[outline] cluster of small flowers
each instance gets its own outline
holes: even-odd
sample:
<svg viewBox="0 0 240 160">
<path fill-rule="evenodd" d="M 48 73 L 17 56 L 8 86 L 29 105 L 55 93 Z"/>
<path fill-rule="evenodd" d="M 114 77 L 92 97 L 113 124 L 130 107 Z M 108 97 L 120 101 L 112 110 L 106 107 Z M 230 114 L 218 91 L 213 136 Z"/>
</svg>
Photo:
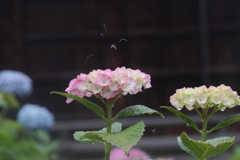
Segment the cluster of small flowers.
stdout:
<svg viewBox="0 0 240 160">
<path fill-rule="evenodd" d="M 32 92 L 32 81 L 30 77 L 23 73 L 19 71 L 9 70 L 2 70 L 0 73 L 0 91 L 2 91 L 10 93 L 16 96 L 22 97 L 27 96 L 29 96 Z"/>
<path fill-rule="evenodd" d="M 82 73 L 72 80 L 70 81 L 69 86 L 65 91 L 70 94 L 76 95 L 77 96 L 82 97 L 86 96 L 89 97 L 93 95 L 100 94 L 103 98 L 108 99 L 113 98 L 118 95 L 122 94 L 125 95 L 129 93 L 130 94 L 135 94 L 142 90 L 142 87 L 146 88 L 150 88 L 151 86 L 150 82 L 151 78 L 149 74 L 144 73 L 139 70 L 133 70 L 129 68 L 121 67 L 123 68 L 117 68 L 113 71 L 109 69 L 103 70 L 97 69 L 99 70 L 94 70 L 87 75 Z M 70 103 L 73 99 L 68 98 L 66 103 Z"/>
<path fill-rule="evenodd" d="M 205 86 L 198 87 L 194 88 L 187 88 L 177 89 L 175 94 L 170 97 L 170 101 L 173 106 L 179 110 L 180 110 L 185 106 L 188 110 L 192 110 L 194 108 L 209 108 L 215 106 L 217 106 L 218 109 L 222 111 L 226 109 L 228 106 L 228 108 L 232 108 L 237 105 L 240 105 L 240 101 L 239 96 L 236 91 L 233 91 L 230 86 L 226 86 L 222 84 L 223 85 L 221 85 L 217 87 L 211 86 L 208 88 Z"/>
<path fill-rule="evenodd" d="M 25 104 L 20 110 L 17 115 L 17 122 L 25 128 L 28 129 L 41 129 L 48 130 L 52 128 L 54 124 L 54 117 L 53 115 L 47 108 L 39 106 L 40 105 L 30 104 Z"/>
<path fill-rule="evenodd" d="M 140 159 L 150 159 L 150 157 L 147 153 L 142 150 L 135 148 L 130 149 L 130 152 L 129 157 L 125 155 L 125 152 L 121 149 L 117 148 L 113 148 L 110 153 L 110 159 L 113 160 L 125 160 Z"/>
<path fill-rule="evenodd" d="M 136 148 L 134 148 L 130 149 L 130 151 L 129 156 L 126 156 L 125 152 L 121 149 L 117 148 L 113 148 L 110 153 L 110 160 L 124 160 L 141 159 L 150 159 L 151 157 L 144 151 L 140 149 Z M 155 160 L 175 160 L 172 158 L 158 158 Z"/>
</svg>

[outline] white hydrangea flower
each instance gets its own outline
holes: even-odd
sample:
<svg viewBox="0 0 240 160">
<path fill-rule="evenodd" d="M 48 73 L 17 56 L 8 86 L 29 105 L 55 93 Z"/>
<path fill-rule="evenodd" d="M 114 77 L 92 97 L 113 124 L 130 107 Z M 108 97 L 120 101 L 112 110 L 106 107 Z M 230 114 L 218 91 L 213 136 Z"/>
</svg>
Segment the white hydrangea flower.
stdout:
<svg viewBox="0 0 240 160">
<path fill-rule="evenodd" d="M 192 110 L 194 108 L 211 108 L 209 107 L 217 106 L 218 110 L 224 110 L 227 108 L 231 108 L 235 106 L 240 105 L 240 100 L 239 96 L 236 91 L 233 91 L 230 86 L 226 86 L 222 84 L 223 85 L 221 85 L 217 87 L 211 86 L 208 88 L 205 86 L 198 87 L 192 88 L 187 88 L 177 89 L 175 94 L 170 97 L 170 101 L 173 106 L 179 110 L 183 108 L 185 106 L 188 110 Z"/>
</svg>

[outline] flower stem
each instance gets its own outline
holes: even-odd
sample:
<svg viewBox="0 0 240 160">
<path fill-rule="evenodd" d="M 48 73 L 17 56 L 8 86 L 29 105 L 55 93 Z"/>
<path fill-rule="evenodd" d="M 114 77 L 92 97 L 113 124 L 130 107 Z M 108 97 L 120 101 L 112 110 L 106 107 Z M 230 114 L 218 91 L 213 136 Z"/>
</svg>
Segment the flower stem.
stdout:
<svg viewBox="0 0 240 160">
<path fill-rule="evenodd" d="M 204 108 L 206 109 L 203 109 L 202 118 L 202 124 L 203 122 L 201 136 L 201 141 L 204 142 L 206 141 L 207 131 L 208 119 L 209 121 L 208 112 L 208 108 Z"/>
<path fill-rule="evenodd" d="M 206 137 L 208 133 L 210 133 L 207 129 L 209 119 L 216 113 L 217 109 L 216 105 L 213 110 L 209 116 L 208 115 L 208 111 L 207 107 L 206 109 L 203 109 L 202 118 L 202 122 L 203 124 L 201 134 L 201 141 L 204 142 L 206 141 Z"/>
<path fill-rule="evenodd" d="M 207 126 L 208 120 L 207 119 L 203 119 L 203 123 L 201 137 L 201 141 L 204 142 L 206 141 L 207 131 Z"/>
<path fill-rule="evenodd" d="M 113 104 L 111 103 L 107 105 L 106 104 L 107 110 L 107 122 L 106 120 L 107 124 L 107 133 L 110 134 L 111 134 L 112 119 L 112 108 Z M 105 149 L 105 160 L 109 160 L 110 157 L 111 143 L 106 142 Z"/>
</svg>

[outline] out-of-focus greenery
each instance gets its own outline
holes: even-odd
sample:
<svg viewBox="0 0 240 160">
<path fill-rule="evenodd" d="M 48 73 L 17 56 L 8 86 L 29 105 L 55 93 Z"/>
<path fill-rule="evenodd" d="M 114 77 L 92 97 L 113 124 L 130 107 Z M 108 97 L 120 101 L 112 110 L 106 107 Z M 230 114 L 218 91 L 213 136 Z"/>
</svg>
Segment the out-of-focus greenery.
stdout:
<svg viewBox="0 0 240 160">
<path fill-rule="evenodd" d="M 16 100 L 15 96 L 7 92 L 0 92 L 0 108 L 18 108 L 20 104 L 19 103 L 17 99 Z"/>
<path fill-rule="evenodd" d="M 25 129 L 15 121 L 7 118 L 6 115 L 8 108 L 18 108 L 20 104 L 16 98 L 12 95 L 4 92 L 0 92 L 0 160 L 56 160 L 58 159 L 57 155 L 53 152 L 58 145 L 58 141 L 52 141 L 50 136 L 47 131 L 37 129 L 33 130 L 27 130 Z"/>
<path fill-rule="evenodd" d="M 231 154 L 228 159 L 229 160 L 239 160 L 240 158 L 240 145 L 237 145 L 233 147 L 233 150 Z"/>
</svg>

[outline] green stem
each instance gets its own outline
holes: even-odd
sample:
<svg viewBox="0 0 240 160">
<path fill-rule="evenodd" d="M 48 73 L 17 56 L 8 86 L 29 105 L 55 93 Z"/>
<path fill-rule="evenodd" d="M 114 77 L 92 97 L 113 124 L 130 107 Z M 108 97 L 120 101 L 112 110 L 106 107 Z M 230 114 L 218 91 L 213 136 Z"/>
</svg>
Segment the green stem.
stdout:
<svg viewBox="0 0 240 160">
<path fill-rule="evenodd" d="M 204 109 L 203 108 L 202 119 L 203 124 L 201 134 L 201 141 L 204 142 L 206 141 L 206 138 L 207 134 L 211 133 L 207 130 L 208 122 L 213 115 L 217 112 L 217 107 L 216 105 L 213 109 L 213 110 L 209 116 L 208 115 L 208 108 Z"/>
<path fill-rule="evenodd" d="M 207 117 L 208 112 L 208 108 L 204 108 L 206 109 L 203 109 L 202 118 L 202 124 L 203 122 L 202 128 L 201 137 L 201 141 L 204 142 L 206 141 L 207 131 L 208 119 L 209 121 L 208 115 Z"/>
<path fill-rule="evenodd" d="M 200 117 L 202 117 L 202 115 L 198 109 L 199 108 L 194 107 L 195 111 L 197 112 Z"/>
<path fill-rule="evenodd" d="M 217 107 L 216 105 L 213 109 L 213 110 L 209 116 L 208 115 L 208 108 L 203 109 L 201 119 L 202 117 L 202 123 L 203 123 L 202 127 L 201 136 L 201 141 L 204 142 L 206 141 L 206 137 L 208 133 L 209 133 L 211 132 L 207 130 L 208 122 L 213 115 L 218 111 Z M 198 160 L 206 160 L 208 159 L 201 158 Z"/>
<path fill-rule="evenodd" d="M 201 141 L 204 142 L 206 141 L 207 131 L 207 125 L 208 121 L 205 119 L 203 119 L 203 123 L 201 137 Z"/>
<path fill-rule="evenodd" d="M 112 119 L 112 108 L 113 104 L 111 103 L 107 105 L 106 104 L 107 110 L 107 122 L 106 120 L 107 124 L 107 133 L 110 134 L 111 134 Z M 105 149 L 105 160 L 109 160 L 110 157 L 111 143 L 106 142 Z"/>
</svg>

